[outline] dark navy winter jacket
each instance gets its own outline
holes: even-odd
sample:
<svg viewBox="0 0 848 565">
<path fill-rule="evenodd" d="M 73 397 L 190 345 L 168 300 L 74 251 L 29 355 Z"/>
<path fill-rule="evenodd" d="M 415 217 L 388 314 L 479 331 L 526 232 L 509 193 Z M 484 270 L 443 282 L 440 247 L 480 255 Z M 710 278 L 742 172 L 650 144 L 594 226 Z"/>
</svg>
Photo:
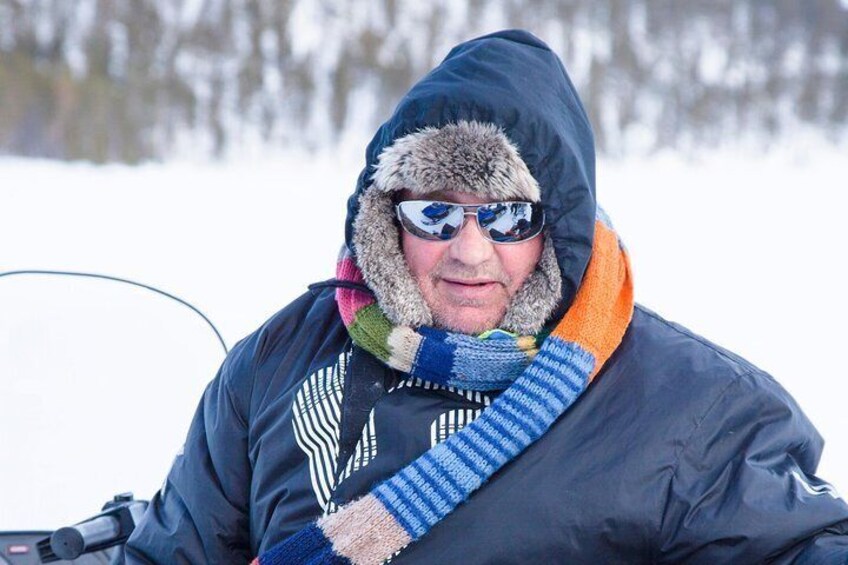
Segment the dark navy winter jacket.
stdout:
<svg viewBox="0 0 848 565">
<path fill-rule="evenodd" d="M 832 487 L 814 476 L 824 442 L 790 396 L 768 375 L 741 358 L 638 305 L 622 342 L 580 399 L 542 437 L 424 536 L 393 559 L 393 563 L 777 563 L 848 563 L 848 507 Z M 318 287 L 296 300 L 235 346 L 205 392 L 184 447 L 127 546 L 127 561 L 147 563 L 245 563 L 329 511 L 363 494 L 477 416 L 496 396 L 429 385 L 387 368 L 352 345 L 335 306 L 333 287 Z M 498 123 L 515 143 L 542 190 L 547 225 L 564 279 L 561 312 L 568 308 L 588 262 L 594 228 L 594 152 L 588 119 L 561 64 L 545 45 L 528 34 L 511 30 L 462 44 L 410 91 L 368 147 L 365 170 L 349 203 L 348 232 L 357 212 L 357 195 L 369 185 L 371 167 L 382 149 L 395 139 L 420 127 L 470 119 Z"/>
<path fill-rule="evenodd" d="M 775 562 L 845 563 L 848 552 L 848 505 L 814 476 L 823 441 L 795 403 L 771 377 L 749 363 L 638 305 L 622 343 L 581 398 L 541 439 L 393 562 L 402 563 L 655 562 L 758 563 L 774 557 Z M 295 418 L 297 393 L 338 382 L 343 404 L 350 341 L 338 315 L 331 289 L 306 293 L 235 347 L 204 394 L 183 451 L 127 547 L 130 561 L 165 563 L 243 563 L 299 530 L 323 512 L 318 495 L 322 483 L 332 485 L 320 456 L 335 456 L 334 431 L 341 419 L 328 402 L 301 420 Z M 361 495 L 430 448 L 439 425 L 462 420 L 488 403 L 483 396 L 412 384 L 393 388 L 378 400 L 368 425 L 376 455 L 334 489 L 339 504 Z M 318 398 L 314 389 L 303 396 Z"/>
</svg>

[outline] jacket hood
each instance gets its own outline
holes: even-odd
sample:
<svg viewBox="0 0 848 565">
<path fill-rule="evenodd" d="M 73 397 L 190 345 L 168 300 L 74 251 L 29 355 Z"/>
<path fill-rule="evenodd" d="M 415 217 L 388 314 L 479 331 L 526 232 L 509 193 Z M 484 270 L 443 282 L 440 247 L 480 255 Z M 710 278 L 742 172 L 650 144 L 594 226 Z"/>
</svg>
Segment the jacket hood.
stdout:
<svg viewBox="0 0 848 565">
<path fill-rule="evenodd" d="M 550 241 L 561 276 L 562 292 L 557 317 L 567 310 L 574 298 L 588 263 L 592 247 L 596 209 L 595 194 L 595 160 L 593 134 L 586 112 L 560 60 L 544 42 L 524 30 L 508 30 L 480 37 L 456 46 L 439 65 L 419 81 L 401 100 L 390 118 L 378 129 L 366 151 L 366 164 L 358 179 L 355 193 L 349 198 L 346 226 L 346 244 L 357 255 L 354 226 L 361 209 L 361 198 L 374 184 L 381 154 L 401 138 L 463 122 L 476 122 L 495 125 L 512 143 L 537 184 L 547 221 L 546 238 Z"/>
</svg>

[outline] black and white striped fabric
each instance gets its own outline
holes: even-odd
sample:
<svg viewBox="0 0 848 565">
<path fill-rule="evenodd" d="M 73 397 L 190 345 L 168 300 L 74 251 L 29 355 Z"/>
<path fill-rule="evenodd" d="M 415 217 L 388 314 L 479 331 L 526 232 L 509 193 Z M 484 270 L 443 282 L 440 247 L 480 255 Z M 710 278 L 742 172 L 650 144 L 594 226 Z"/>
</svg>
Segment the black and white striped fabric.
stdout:
<svg viewBox="0 0 848 565">
<path fill-rule="evenodd" d="M 339 508 L 332 500 L 333 491 L 346 479 L 366 466 L 378 455 L 378 441 L 374 419 L 376 412 L 372 409 L 353 454 L 347 462 L 339 462 L 342 406 L 344 395 L 344 382 L 352 353 L 348 351 L 340 355 L 335 365 L 318 370 L 305 379 L 295 398 L 292 423 L 297 444 L 309 459 L 310 482 L 317 501 L 325 515 L 331 514 Z M 478 409 L 469 408 L 446 411 L 434 419 L 430 426 L 430 447 L 440 443 L 476 419 L 492 401 L 490 395 L 478 391 L 464 390 L 432 383 L 414 377 L 400 381 L 387 391 L 388 395 L 403 388 L 419 388 L 427 390 L 444 390 L 481 405 Z M 344 465 L 340 473 L 338 465 Z"/>
</svg>

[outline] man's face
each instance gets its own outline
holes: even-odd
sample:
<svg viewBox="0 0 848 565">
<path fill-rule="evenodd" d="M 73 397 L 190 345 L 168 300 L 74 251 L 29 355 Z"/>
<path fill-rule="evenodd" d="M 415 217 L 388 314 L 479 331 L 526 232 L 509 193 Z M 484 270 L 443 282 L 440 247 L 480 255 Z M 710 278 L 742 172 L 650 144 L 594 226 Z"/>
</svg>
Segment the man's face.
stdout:
<svg viewBox="0 0 848 565">
<path fill-rule="evenodd" d="M 499 326 L 512 298 L 538 263 L 543 247 L 543 238 L 539 237 L 515 244 L 496 244 L 484 238 L 473 216 L 468 215 L 458 235 L 448 241 L 429 241 L 418 238 L 402 230 L 402 248 L 407 262 L 433 315 L 436 326 L 469 334 L 477 334 Z M 402 199 L 423 198 L 465 204 L 477 204 L 492 202 L 469 194 L 452 191 L 429 192 L 425 197 L 416 197 L 404 190 Z"/>
</svg>

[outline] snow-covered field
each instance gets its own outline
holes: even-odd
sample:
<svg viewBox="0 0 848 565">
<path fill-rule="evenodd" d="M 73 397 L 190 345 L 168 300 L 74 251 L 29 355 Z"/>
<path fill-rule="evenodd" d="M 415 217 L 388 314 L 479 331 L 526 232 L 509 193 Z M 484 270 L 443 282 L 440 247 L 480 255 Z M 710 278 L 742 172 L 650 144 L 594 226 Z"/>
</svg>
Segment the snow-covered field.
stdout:
<svg viewBox="0 0 848 565">
<path fill-rule="evenodd" d="M 845 366 L 848 272 L 845 267 L 846 149 L 814 144 L 781 149 L 759 157 L 744 151 L 714 152 L 693 161 L 670 155 L 598 163 L 598 196 L 628 246 L 633 262 L 637 301 L 738 353 L 768 371 L 793 394 L 828 442 L 819 475 L 848 490 L 848 409 L 848 370 Z M 231 346 L 305 289 L 309 282 L 331 277 L 343 235 L 344 201 L 357 178 L 360 157 L 285 155 L 272 159 L 239 160 L 223 164 L 178 163 L 107 167 L 0 158 L 0 270 L 43 269 L 104 273 L 148 283 L 188 300 L 211 318 Z M 0 279 L 0 529 L 54 528 L 95 513 L 111 495 L 128 489 L 147 499 L 158 489 L 183 438 L 201 392 L 224 357 L 212 330 L 185 307 L 143 289 L 100 280 L 24 275 Z"/>
</svg>

